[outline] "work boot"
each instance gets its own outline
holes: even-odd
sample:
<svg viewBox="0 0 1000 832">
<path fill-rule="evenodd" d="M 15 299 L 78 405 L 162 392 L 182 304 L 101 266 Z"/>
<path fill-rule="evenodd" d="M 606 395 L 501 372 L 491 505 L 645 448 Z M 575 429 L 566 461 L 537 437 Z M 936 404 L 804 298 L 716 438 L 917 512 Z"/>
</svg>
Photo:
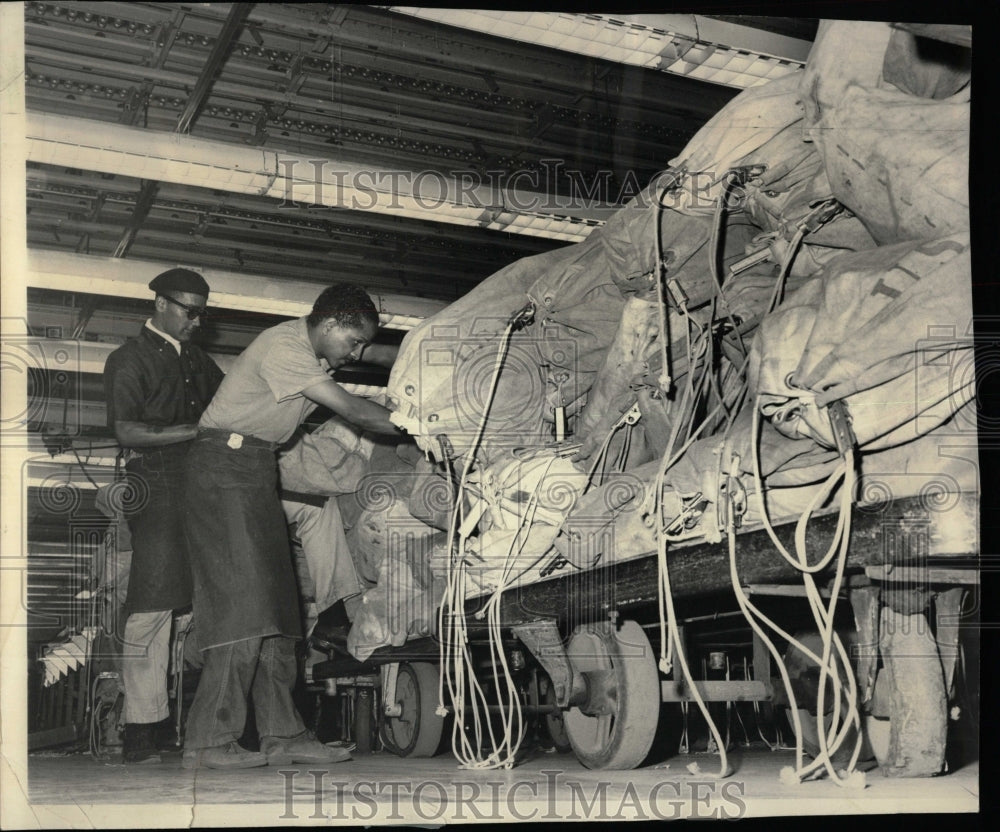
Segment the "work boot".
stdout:
<svg viewBox="0 0 1000 832">
<path fill-rule="evenodd" d="M 264 766 L 269 762 L 261 752 L 252 752 L 242 748 L 237 742 L 233 741 L 224 745 L 206 748 L 184 750 L 182 757 L 182 766 L 186 769 L 206 768 L 211 769 L 243 769 Z"/>
<path fill-rule="evenodd" d="M 334 650 L 340 652 L 346 651 L 347 640 L 351 627 L 351 620 L 346 612 L 346 607 L 344 601 L 339 601 L 320 612 L 309 639 L 312 644 L 322 650 Z"/>
<path fill-rule="evenodd" d="M 310 642 L 321 649 L 344 651 L 346 647 L 351 625 L 347 624 L 331 624 L 320 618 L 314 627 L 310 637 Z"/>
<path fill-rule="evenodd" d="M 269 737 L 262 738 L 261 751 L 266 757 L 267 765 L 287 765 L 295 763 L 312 764 L 327 764 L 341 762 L 351 759 L 350 751 L 341 747 L 330 747 L 320 743 L 310 731 L 306 730 L 297 736 L 289 738 Z"/>
<path fill-rule="evenodd" d="M 168 717 L 160 722 L 150 725 L 154 730 L 154 740 L 156 748 L 160 751 L 176 751 L 180 750 L 180 745 L 177 740 L 177 727 L 174 721 Z"/>
<path fill-rule="evenodd" d="M 123 761 L 130 764 L 149 763 L 161 763 L 162 759 L 156 745 L 156 730 L 157 723 L 126 723 L 124 727 L 123 742 Z"/>
</svg>

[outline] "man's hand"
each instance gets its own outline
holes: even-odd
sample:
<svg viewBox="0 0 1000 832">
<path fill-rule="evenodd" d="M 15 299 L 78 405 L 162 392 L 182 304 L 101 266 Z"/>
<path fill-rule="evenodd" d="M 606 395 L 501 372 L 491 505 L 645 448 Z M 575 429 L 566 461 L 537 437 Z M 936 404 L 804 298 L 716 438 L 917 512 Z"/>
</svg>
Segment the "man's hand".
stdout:
<svg viewBox="0 0 1000 832">
<path fill-rule="evenodd" d="M 400 431 L 389 419 L 390 410 L 366 399 L 347 392 L 342 386 L 331 379 L 317 384 L 303 391 L 307 398 L 325 407 L 363 429 L 390 435 L 399 435 Z"/>
</svg>

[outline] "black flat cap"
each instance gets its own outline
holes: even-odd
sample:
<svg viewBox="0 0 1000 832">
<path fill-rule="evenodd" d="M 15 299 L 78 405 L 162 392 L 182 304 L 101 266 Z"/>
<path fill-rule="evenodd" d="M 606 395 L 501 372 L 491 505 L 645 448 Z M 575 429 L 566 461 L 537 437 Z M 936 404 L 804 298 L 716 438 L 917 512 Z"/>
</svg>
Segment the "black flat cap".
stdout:
<svg viewBox="0 0 1000 832">
<path fill-rule="evenodd" d="M 210 292 L 210 288 L 202 276 L 196 272 L 189 269 L 179 268 L 174 268 L 157 275 L 148 285 L 151 290 L 158 294 L 171 291 L 189 293 L 207 297 Z"/>
</svg>

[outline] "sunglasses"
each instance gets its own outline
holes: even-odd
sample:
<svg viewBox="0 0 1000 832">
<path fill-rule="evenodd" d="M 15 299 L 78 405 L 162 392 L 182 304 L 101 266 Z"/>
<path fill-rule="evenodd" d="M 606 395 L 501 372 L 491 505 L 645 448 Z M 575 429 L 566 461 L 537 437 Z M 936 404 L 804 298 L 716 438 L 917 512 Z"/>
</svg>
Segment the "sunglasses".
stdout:
<svg viewBox="0 0 1000 832">
<path fill-rule="evenodd" d="M 198 307 L 185 304 L 167 295 L 160 295 L 166 300 L 171 303 L 184 309 L 186 313 L 187 318 L 192 321 L 199 318 L 203 319 L 208 317 L 208 311 L 206 307 Z"/>
</svg>

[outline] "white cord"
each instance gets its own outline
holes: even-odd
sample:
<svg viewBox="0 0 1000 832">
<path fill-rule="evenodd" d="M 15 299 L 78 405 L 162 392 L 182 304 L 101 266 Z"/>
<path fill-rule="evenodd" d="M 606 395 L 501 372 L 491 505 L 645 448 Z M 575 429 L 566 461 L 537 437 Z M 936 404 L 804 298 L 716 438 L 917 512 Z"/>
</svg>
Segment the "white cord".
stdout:
<svg viewBox="0 0 1000 832">
<path fill-rule="evenodd" d="M 802 574 L 808 600 L 821 637 L 822 655 L 818 657 L 778 628 L 750 604 L 739 584 L 735 563 L 735 534 L 730 534 L 731 576 L 738 601 L 752 627 L 764 640 L 775 658 L 788 692 L 796 738 L 796 766 L 792 776 L 798 782 L 821 767 L 825 768 L 832 779 L 840 786 L 856 787 L 864 784 L 864 774 L 854 770 L 861 750 L 862 730 L 857 704 L 857 688 L 852 666 L 841 640 L 834 630 L 834 614 L 846 564 L 850 541 L 850 515 L 856 483 L 854 451 L 849 448 L 842 462 L 824 483 L 799 519 L 795 533 L 796 557 L 792 557 L 777 538 L 769 519 L 759 463 L 760 396 L 754 402 L 752 418 L 752 444 L 754 488 L 759 502 L 763 525 L 781 555 Z M 783 662 L 754 620 L 752 614 L 757 615 L 820 667 L 817 709 L 817 730 L 821 752 L 809 765 L 803 765 L 801 727 L 798 712 Z M 806 527 L 813 513 L 829 496 L 843 478 L 841 505 L 834 537 L 829 550 L 817 563 L 810 565 L 806 547 Z M 845 740 L 852 726 L 856 729 L 855 747 L 843 777 L 834 769 L 832 757 Z M 813 575 L 826 568 L 836 555 L 837 559 L 828 606 L 824 605 Z M 824 723 L 827 676 L 832 680 L 834 693 L 833 714 L 829 730 Z M 847 711 L 842 725 L 838 726 L 842 710 L 841 689 L 846 691 Z M 846 684 L 832 655 L 834 649 L 846 676 Z"/>
<path fill-rule="evenodd" d="M 494 744 L 494 752 L 484 760 L 467 761 L 467 767 L 482 768 L 509 768 L 514 764 L 517 751 L 523 738 L 524 724 L 519 694 L 510 671 L 502 643 L 501 620 L 501 599 L 503 591 L 517 581 L 526 569 L 512 578 L 511 574 L 516 556 L 512 557 L 516 546 L 518 556 L 527 542 L 527 533 L 533 522 L 538 502 L 538 498 L 544 479 L 555 460 L 554 455 L 549 461 L 533 492 L 521 522 L 512 539 L 506 554 L 501 578 L 483 610 L 487 619 L 494 681 L 504 729 L 502 742 Z M 498 660 L 502 668 L 507 697 L 506 705 L 503 700 L 501 683 L 497 673 Z"/>
<path fill-rule="evenodd" d="M 675 178 L 671 183 L 663 187 L 657 194 L 653 227 L 654 235 L 654 248 L 656 261 L 654 266 L 657 289 L 657 295 L 661 310 L 658 321 L 661 361 L 661 370 L 657 384 L 665 396 L 669 392 L 672 382 L 668 351 L 670 338 L 669 329 L 669 309 L 666 301 L 663 275 L 664 269 L 660 229 L 663 206 L 662 200 L 666 193 L 678 183 Z"/>
<path fill-rule="evenodd" d="M 657 511 L 658 524 L 657 529 L 660 576 L 659 584 L 661 609 L 666 609 L 668 636 L 676 652 L 676 656 L 685 681 L 709 728 L 712 737 L 719 748 L 720 760 L 720 769 L 716 777 L 723 778 L 730 775 L 726 747 L 706 705 L 690 672 L 678 626 L 673 601 L 666 556 L 667 538 L 663 532 L 664 520 Z"/>
<path fill-rule="evenodd" d="M 726 747 L 690 672 L 678 626 L 674 606 L 667 559 L 667 537 L 665 533 L 668 519 L 663 516 L 662 493 L 666 474 L 688 449 L 704 426 L 710 422 L 707 417 L 692 436 L 678 451 L 671 453 L 679 434 L 681 419 L 675 420 L 667 445 L 665 455 L 666 462 L 660 465 L 651 494 L 646 497 L 652 504 L 650 515 L 654 518 L 658 560 L 658 597 L 660 616 L 661 656 L 659 670 L 665 673 L 672 671 L 673 657 L 675 652 L 683 676 L 699 708 L 720 751 L 720 770 L 717 776 L 721 778 L 730 775 Z M 688 385 L 681 403 L 682 412 L 692 386 Z"/>
<path fill-rule="evenodd" d="M 785 253 L 779 274 L 776 280 L 769 303 L 767 313 L 773 311 L 778 304 L 784 284 L 802 240 L 807 232 L 804 227 L 800 227 L 796 232 Z"/>
<path fill-rule="evenodd" d="M 721 302 L 742 346 L 742 340 L 719 283 L 716 265 L 718 230 L 726 187 L 718 199 L 709 246 L 710 270 L 717 298 L 713 298 L 711 318 L 701 334 L 704 338 L 695 355 L 690 342 L 690 317 L 685 307 L 681 310 L 688 323 L 687 330 L 688 377 L 684 392 L 677 407 L 677 417 L 674 421 L 663 458 L 651 491 L 644 502 L 643 512 L 655 518 L 657 540 L 661 650 L 660 669 L 665 673 L 672 670 L 672 658 L 675 647 L 682 673 L 720 751 L 720 778 L 729 774 L 726 746 L 691 676 L 680 637 L 674 609 L 667 556 L 666 520 L 663 516 L 662 493 L 666 474 L 688 449 L 704 429 L 714 420 L 721 409 L 726 411 L 726 435 L 735 420 L 735 411 L 729 412 L 723 395 L 714 376 L 714 356 L 712 326 L 716 301 Z M 719 401 L 711 412 L 703 418 L 699 426 L 692 430 L 696 406 L 709 382 Z M 687 439 L 681 448 L 674 450 L 682 425 L 686 420 L 688 424 L 686 433 Z M 738 405 L 745 395 L 745 381 L 737 394 L 734 404 Z M 746 356 L 738 373 L 741 378 L 748 359 Z M 699 369 L 700 364 L 700 378 L 695 382 L 695 376 Z M 657 251 L 659 251 L 659 236 L 657 231 Z M 745 346 L 741 352 L 747 356 Z"/>
<path fill-rule="evenodd" d="M 527 540 L 526 534 L 536 513 L 539 494 L 548 471 L 557 457 L 551 457 L 529 501 L 528 507 L 511 540 L 497 585 L 478 616 L 487 620 L 488 643 L 502 731 L 499 737 L 490 718 L 487 697 L 476 677 L 474 664 L 468 645 L 468 633 L 465 611 L 468 583 L 466 550 L 469 531 L 462 533 L 463 506 L 467 482 L 487 421 L 514 325 L 512 321 L 503 334 L 487 399 L 474 441 L 466 455 L 449 529 L 448 552 L 455 552 L 455 538 L 458 533 L 457 555 L 449 557 L 447 588 L 439 611 L 440 657 L 443 670 L 439 678 L 439 713 L 446 712 L 443 692 L 447 689 L 455 714 L 452 741 L 453 752 L 463 768 L 482 769 L 509 768 L 513 766 L 525 730 L 519 694 L 503 648 L 500 611 L 502 592 L 540 561 L 540 559 L 512 577 L 514 565 Z M 471 712 L 474 747 L 465 730 L 466 716 Z M 483 757 L 483 740 L 489 735 L 490 753 Z M 466 689 L 472 696 L 471 703 L 467 702 Z"/>
<path fill-rule="evenodd" d="M 770 538 L 784 559 L 798 570 L 808 574 L 813 574 L 825 570 L 836 553 L 839 544 L 848 512 L 841 511 L 839 518 L 837 528 L 829 550 L 819 562 L 810 566 L 805 556 L 805 527 L 813 512 L 829 495 L 840 480 L 847 472 L 846 463 L 841 463 L 828 478 L 797 523 L 795 536 L 797 556 L 793 557 L 777 537 L 769 518 L 764 497 L 763 479 L 760 472 L 759 449 L 759 436 L 761 428 L 759 415 L 760 405 L 760 396 L 755 400 L 751 426 L 752 440 L 753 481 L 757 497 L 761 504 L 761 515 L 762 523 Z"/>
<path fill-rule="evenodd" d="M 486 425 L 515 323 L 512 319 L 502 334 L 492 377 L 475 437 L 465 456 L 462 474 L 454 501 L 447 544 L 449 556 L 445 594 L 438 612 L 440 638 L 439 655 L 442 669 L 437 713 L 442 716 L 447 712 L 443 694 L 446 686 L 455 711 L 455 721 L 453 729 L 453 749 L 458 760 L 478 760 L 479 748 L 472 749 L 464 730 L 466 672 L 471 663 L 471 658 L 468 654 L 468 637 L 465 619 L 465 604 L 467 576 L 465 570 L 465 536 L 461 537 L 456 553 L 455 538 L 464 518 L 464 497 L 467 481 Z M 474 732 L 477 746 L 481 747 L 482 727 L 479 721 L 478 708 L 473 708 Z M 468 680 L 472 692 L 481 698 L 485 706 L 485 697 L 472 672 Z"/>
<path fill-rule="evenodd" d="M 595 473 L 602 463 L 615 434 L 619 429 L 627 424 L 632 409 L 635 405 L 634 400 L 624 414 L 610 427 L 595 456 L 594 461 L 589 469 L 581 494 L 586 493 L 589 489 L 592 483 Z"/>
</svg>

